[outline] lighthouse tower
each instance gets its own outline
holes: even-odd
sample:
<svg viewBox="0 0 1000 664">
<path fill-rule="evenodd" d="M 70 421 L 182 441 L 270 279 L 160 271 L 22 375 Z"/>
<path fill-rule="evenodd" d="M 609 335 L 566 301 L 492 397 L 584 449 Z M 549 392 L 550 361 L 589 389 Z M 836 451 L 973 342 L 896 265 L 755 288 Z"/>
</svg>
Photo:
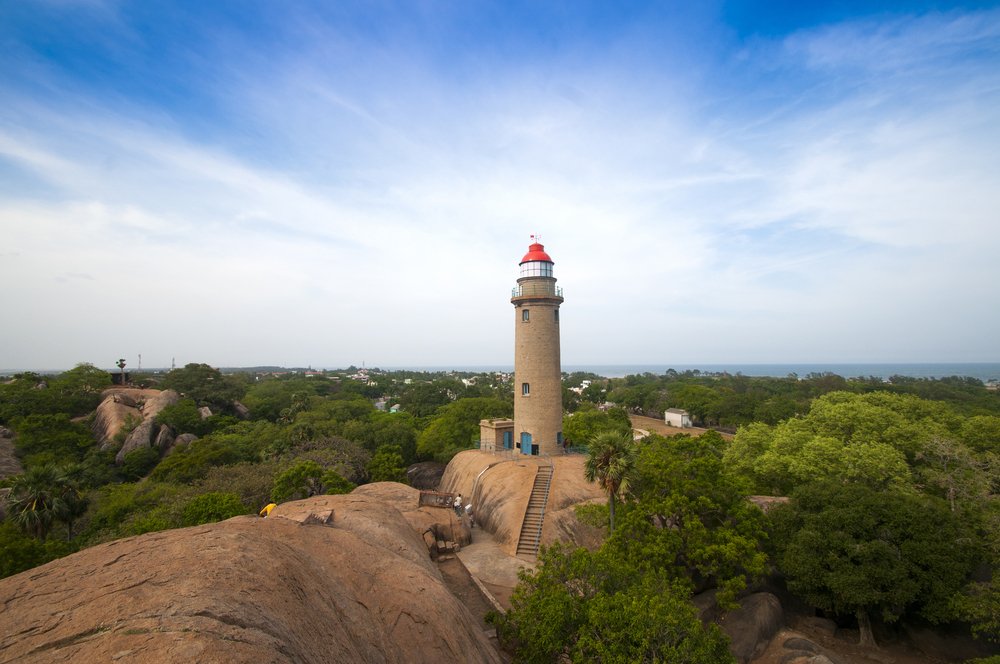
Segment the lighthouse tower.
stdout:
<svg viewBox="0 0 1000 664">
<path fill-rule="evenodd" d="M 559 307 L 563 301 L 562 289 L 557 287 L 553 271 L 553 261 L 534 235 L 533 240 L 521 262 L 517 286 L 513 289 L 511 301 L 515 309 L 514 443 L 521 454 L 552 454 L 562 450 L 562 392 L 560 354 Z"/>
</svg>

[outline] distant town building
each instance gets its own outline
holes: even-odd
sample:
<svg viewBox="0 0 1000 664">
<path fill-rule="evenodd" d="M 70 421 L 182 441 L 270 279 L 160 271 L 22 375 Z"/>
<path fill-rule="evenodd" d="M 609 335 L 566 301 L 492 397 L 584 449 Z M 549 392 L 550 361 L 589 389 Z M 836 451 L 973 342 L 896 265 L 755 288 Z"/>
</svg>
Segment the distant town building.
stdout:
<svg viewBox="0 0 1000 664">
<path fill-rule="evenodd" d="M 670 408 L 665 411 L 665 423 L 668 425 L 680 428 L 689 428 L 693 426 L 688 412 L 684 410 L 675 408 Z"/>
</svg>

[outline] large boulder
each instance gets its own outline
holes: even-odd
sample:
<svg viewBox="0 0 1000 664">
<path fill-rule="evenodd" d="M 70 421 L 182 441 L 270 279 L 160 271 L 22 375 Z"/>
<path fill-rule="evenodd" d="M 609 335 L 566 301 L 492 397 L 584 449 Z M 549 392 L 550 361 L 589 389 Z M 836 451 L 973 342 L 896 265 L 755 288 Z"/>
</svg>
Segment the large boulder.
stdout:
<svg viewBox="0 0 1000 664">
<path fill-rule="evenodd" d="M 762 592 L 749 595 L 741 600 L 739 608 L 725 614 L 719 622 L 720 627 L 730 639 L 730 651 L 740 664 L 746 664 L 759 655 L 765 650 L 773 637 L 782 628 L 784 617 L 780 602 L 776 596 L 770 593 Z"/>
<path fill-rule="evenodd" d="M 279 505 L 268 518 L 239 517 L 220 523 L 149 534 L 97 546 L 0 581 L 0 603 L 5 607 L 0 639 L 4 661 L 33 662 L 69 661 L 216 662 L 501 662 L 482 629 L 446 587 L 420 540 L 398 510 L 364 495 L 325 496 Z"/>
<path fill-rule="evenodd" d="M 102 392 L 102 400 L 95 412 L 92 428 L 95 438 L 104 450 L 115 446 L 114 438 L 125 427 L 131 423 L 139 424 L 148 420 L 152 422 L 162 409 L 179 401 L 179 394 L 172 390 L 164 390 L 129 388 L 111 388 Z M 134 442 L 132 449 L 136 449 Z"/>
<path fill-rule="evenodd" d="M 428 531 L 434 535 L 433 539 L 457 543 L 462 546 L 469 544 L 472 539 L 470 522 L 468 518 L 460 518 L 453 508 L 420 505 L 420 490 L 400 483 L 392 482 L 378 482 L 359 486 L 351 494 L 368 496 L 392 506 L 399 511 L 411 526 L 415 534 L 423 538 Z"/>
<path fill-rule="evenodd" d="M 151 419 L 156 417 L 164 408 L 177 404 L 180 400 L 179 394 L 173 390 L 164 390 L 151 397 L 146 399 L 141 409 L 144 419 Z"/>
<path fill-rule="evenodd" d="M 160 427 L 155 439 L 153 442 L 153 446 L 159 450 L 162 455 L 169 451 L 173 445 L 175 440 L 175 436 L 173 430 L 168 426 L 164 425 Z"/>
<path fill-rule="evenodd" d="M 155 424 L 154 420 L 151 418 L 143 421 L 134 429 L 129 434 L 116 456 L 116 464 L 121 465 L 124 461 L 125 456 L 132 451 L 142 448 L 147 448 L 151 446 L 153 440 Z"/>
<path fill-rule="evenodd" d="M 445 464 L 428 460 L 427 462 L 421 462 L 411 465 L 406 471 L 408 483 L 414 488 L 426 490 L 435 490 L 438 486 L 446 468 Z"/>
<path fill-rule="evenodd" d="M 496 543 L 509 555 L 515 555 L 522 523 L 539 466 L 552 463 L 553 473 L 543 525 L 541 543 L 548 546 L 556 541 L 566 541 L 589 547 L 601 539 L 601 531 L 580 523 L 576 518 L 575 506 L 607 498 L 596 483 L 587 482 L 584 477 L 584 455 L 559 455 L 548 459 L 518 455 L 510 456 L 475 450 L 460 452 L 449 463 L 440 483 L 440 491 L 460 493 L 471 501 L 475 515 L 476 525 L 493 534 Z"/>
<path fill-rule="evenodd" d="M 91 428 L 96 440 L 105 448 L 113 446 L 115 437 L 130 421 L 139 422 L 143 419 L 134 399 L 130 397 L 126 400 L 120 399 L 118 394 L 110 393 L 102 400 L 95 412 Z"/>
<path fill-rule="evenodd" d="M 143 418 L 140 424 L 130 432 L 116 456 L 116 463 L 120 465 L 124 462 L 124 457 L 129 453 L 137 449 L 151 447 L 156 439 L 159 445 L 159 439 L 155 437 L 160 426 L 156 424 L 155 418 L 164 408 L 176 404 L 180 398 L 178 393 L 173 390 L 166 390 L 147 397 L 141 407 L 140 412 Z M 169 448 L 169 443 L 164 443 L 165 447 L 160 447 L 161 451 Z"/>
</svg>

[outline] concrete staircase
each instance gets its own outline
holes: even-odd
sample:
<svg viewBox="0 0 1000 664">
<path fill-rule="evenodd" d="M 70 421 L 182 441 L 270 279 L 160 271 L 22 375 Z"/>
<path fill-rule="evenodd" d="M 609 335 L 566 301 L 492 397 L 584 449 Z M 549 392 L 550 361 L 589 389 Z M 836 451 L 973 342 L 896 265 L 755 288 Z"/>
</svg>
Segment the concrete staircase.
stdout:
<svg viewBox="0 0 1000 664">
<path fill-rule="evenodd" d="M 538 467 L 528 504 L 523 521 L 516 551 L 518 557 L 527 558 L 536 557 L 539 548 L 545 511 L 550 489 L 553 470 L 551 463 Z"/>
</svg>

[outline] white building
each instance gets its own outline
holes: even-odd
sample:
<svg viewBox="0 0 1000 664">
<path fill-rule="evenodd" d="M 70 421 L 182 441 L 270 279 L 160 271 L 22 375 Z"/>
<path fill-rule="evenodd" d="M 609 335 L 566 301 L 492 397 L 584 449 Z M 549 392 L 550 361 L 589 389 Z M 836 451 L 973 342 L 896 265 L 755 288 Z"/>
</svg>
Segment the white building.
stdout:
<svg viewBox="0 0 1000 664">
<path fill-rule="evenodd" d="M 664 418 L 667 425 L 673 426 L 679 428 L 688 428 L 692 427 L 691 419 L 687 411 L 681 409 L 671 408 L 666 410 Z"/>
</svg>

